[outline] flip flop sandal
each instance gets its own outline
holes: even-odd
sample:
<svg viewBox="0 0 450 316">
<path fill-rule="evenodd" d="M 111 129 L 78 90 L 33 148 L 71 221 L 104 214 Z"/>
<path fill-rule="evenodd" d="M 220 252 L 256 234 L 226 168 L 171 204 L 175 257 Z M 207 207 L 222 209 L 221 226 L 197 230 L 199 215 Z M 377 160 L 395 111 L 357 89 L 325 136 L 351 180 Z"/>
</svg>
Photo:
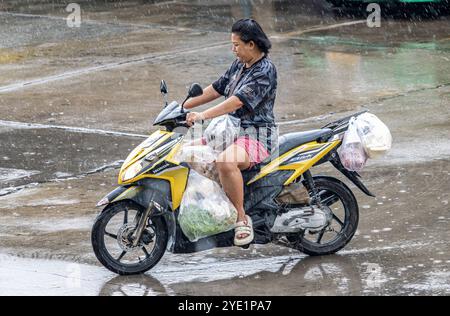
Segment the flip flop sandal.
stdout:
<svg viewBox="0 0 450 316">
<path fill-rule="evenodd" d="M 253 227 L 251 218 L 247 215 L 246 214 L 247 224 L 245 221 L 241 221 L 236 223 L 235 231 L 234 244 L 237 246 L 243 246 L 248 244 L 253 241 L 254 237 Z M 244 234 L 248 235 L 245 237 L 240 238 L 239 236 L 243 234 Z"/>
</svg>

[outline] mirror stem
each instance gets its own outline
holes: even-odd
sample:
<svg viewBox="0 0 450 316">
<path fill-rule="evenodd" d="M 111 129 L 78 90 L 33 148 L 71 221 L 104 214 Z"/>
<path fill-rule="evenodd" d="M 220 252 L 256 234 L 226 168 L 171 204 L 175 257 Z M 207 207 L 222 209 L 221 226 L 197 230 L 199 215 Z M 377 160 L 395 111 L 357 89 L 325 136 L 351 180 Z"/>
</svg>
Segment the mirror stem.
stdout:
<svg viewBox="0 0 450 316">
<path fill-rule="evenodd" d="M 163 98 L 165 103 L 165 107 L 169 106 L 168 105 L 167 94 L 165 93 L 161 93 L 163 94 Z"/>
<path fill-rule="evenodd" d="M 191 97 L 188 96 L 183 102 L 181 106 L 181 113 L 184 113 L 185 111 L 184 106 L 185 102 Z"/>
</svg>

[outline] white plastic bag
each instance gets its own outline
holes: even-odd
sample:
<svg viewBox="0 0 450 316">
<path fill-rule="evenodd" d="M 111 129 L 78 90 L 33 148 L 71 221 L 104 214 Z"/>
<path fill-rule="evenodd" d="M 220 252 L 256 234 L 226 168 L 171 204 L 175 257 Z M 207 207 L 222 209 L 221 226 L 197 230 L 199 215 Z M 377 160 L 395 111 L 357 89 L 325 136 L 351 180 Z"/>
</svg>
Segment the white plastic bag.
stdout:
<svg viewBox="0 0 450 316">
<path fill-rule="evenodd" d="M 190 241 L 194 242 L 202 238 L 228 231 L 234 228 L 237 220 L 237 211 L 224 192 L 219 184 L 204 177 L 191 169 L 188 181 L 187 187 L 182 200 L 178 219 L 181 228 L 183 232 Z"/>
<path fill-rule="evenodd" d="M 213 151 L 211 147 L 204 145 L 194 145 L 186 144 L 181 147 L 179 152 L 175 155 L 174 160 L 181 162 L 186 162 L 190 167 L 201 175 L 205 177 L 218 183 L 220 183 L 219 175 L 216 166 L 215 162 L 217 158 L 218 152 Z"/>
<path fill-rule="evenodd" d="M 195 141 L 193 146 L 189 143 L 183 144 L 179 151 L 176 154 L 174 158 L 175 160 L 189 163 L 191 162 L 195 162 L 214 163 L 217 157 L 217 152 L 213 151 L 209 146 L 201 145 L 201 141 Z"/>
<path fill-rule="evenodd" d="M 371 158 L 376 158 L 381 156 L 385 154 L 391 148 L 392 144 L 392 137 L 390 132 L 388 128 L 376 115 L 369 113 L 365 113 L 358 116 L 356 120 L 357 129 L 363 145 L 365 151 L 367 155 Z"/>
<path fill-rule="evenodd" d="M 342 144 L 338 150 L 338 153 L 342 163 L 345 168 L 350 171 L 361 171 L 365 165 L 367 158 L 362 142 L 358 134 L 356 122 L 356 118 L 352 117 L 349 123 L 348 130 L 345 132 L 344 137 Z"/>
<path fill-rule="evenodd" d="M 236 140 L 239 135 L 240 127 L 240 119 L 230 115 L 223 115 L 213 119 L 205 130 L 204 135 L 207 145 L 211 147 L 213 150 L 222 152 L 228 147 Z"/>
</svg>

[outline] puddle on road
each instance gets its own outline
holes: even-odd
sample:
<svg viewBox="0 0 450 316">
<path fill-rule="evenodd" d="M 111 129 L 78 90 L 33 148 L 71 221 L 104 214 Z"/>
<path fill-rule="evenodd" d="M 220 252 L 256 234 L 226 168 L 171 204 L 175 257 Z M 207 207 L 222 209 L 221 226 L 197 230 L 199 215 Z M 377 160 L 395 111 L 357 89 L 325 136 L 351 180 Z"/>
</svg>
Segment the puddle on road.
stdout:
<svg viewBox="0 0 450 316">
<path fill-rule="evenodd" d="M 50 233 L 68 231 L 88 231 L 92 228 L 95 218 L 94 216 L 90 217 L 80 217 L 69 219 L 54 218 L 50 223 L 47 219 L 26 218 L 25 220 L 20 215 L 17 217 L 17 221 L 12 220 L 4 226 L 8 228 L 11 226 L 10 231 L 14 231 L 16 227 L 20 225 L 22 230 L 21 234 L 27 234 L 28 232 L 32 232 L 32 234 Z"/>
<path fill-rule="evenodd" d="M 418 280 L 414 283 L 404 285 L 403 288 L 407 291 L 413 291 L 415 294 L 427 292 L 434 295 L 443 295 L 441 294 L 450 295 L 450 272 L 446 271 L 431 271 Z"/>
<path fill-rule="evenodd" d="M 302 261 L 303 256 L 281 256 L 269 258 L 246 260 L 232 259 L 211 261 L 203 263 L 180 264 L 181 260 L 186 260 L 188 256 L 178 256 L 176 258 L 178 262 L 171 267 L 161 263 L 153 270 L 144 275 L 127 277 L 116 276 L 103 268 L 60 261 L 36 260 L 4 256 L 0 256 L 0 293 L 4 295 L 87 295 L 136 295 L 140 296 L 153 295 L 175 295 L 192 294 L 190 288 L 195 289 L 195 295 L 206 295 L 213 287 L 215 294 L 222 288 L 221 284 L 228 286 L 229 282 L 245 282 L 258 283 L 258 287 L 252 288 L 256 295 L 267 294 L 262 289 L 275 280 L 279 280 L 269 290 L 277 289 L 278 295 L 282 295 L 298 281 L 300 275 L 309 286 L 315 283 L 314 288 L 323 282 L 337 281 L 332 286 L 328 285 L 322 289 L 328 293 L 335 291 L 339 294 L 352 292 L 350 278 L 354 279 L 354 275 L 347 275 L 344 266 L 346 259 L 338 256 L 320 261 L 308 258 Z M 295 280 L 287 286 L 282 284 L 294 276 Z M 301 293 L 298 289 L 290 294 Z M 188 259 L 193 262 L 193 257 Z M 227 295 L 233 295 L 227 291 Z"/>
<path fill-rule="evenodd" d="M 112 275 L 105 270 L 96 267 L 59 261 L 24 259 L 0 255 L 0 295 L 13 296 L 19 295 L 34 296 L 48 295 L 53 296 L 64 295 L 98 295 L 101 285 Z"/>
<path fill-rule="evenodd" d="M 9 129 L 0 131 L 0 145 L 2 152 L 0 159 L 0 189 L 9 187 L 38 182 L 44 182 L 65 177 L 74 177 L 82 175 L 107 165 L 113 165 L 118 168 L 120 164 L 114 163 L 125 158 L 128 154 L 141 140 L 133 137 L 122 137 L 85 133 L 77 133 L 53 129 Z"/>
<path fill-rule="evenodd" d="M 1 168 L 0 166 L 0 183 L 19 179 L 32 176 L 40 173 L 40 171 L 31 170 L 31 171 L 17 169 L 9 168 Z M 4 156 L 2 160 L 7 160 Z"/>
<path fill-rule="evenodd" d="M 448 263 L 444 260 L 435 260 L 431 263 L 423 260 L 423 252 L 434 245 L 429 243 L 424 247 L 416 247 L 412 244 L 394 246 L 388 249 L 368 249 L 345 254 L 317 257 L 309 257 L 295 253 L 288 255 L 271 256 L 263 247 L 256 247 L 256 252 L 249 259 L 230 254 L 226 257 L 202 253 L 190 255 L 177 255 L 167 254 L 155 268 L 143 275 L 123 277 L 114 274 L 101 267 L 67 262 L 20 258 L 0 255 L 0 293 L 4 295 L 101 295 L 116 296 L 193 295 L 235 295 L 236 291 L 243 295 L 303 295 L 401 295 L 410 294 L 421 295 L 426 294 L 441 295 L 450 293 L 448 283 L 450 275 L 445 268 Z M 405 265 L 405 258 L 416 258 L 409 265 Z M 264 253 L 266 257 L 259 257 Z"/>
<path fill-rule="evenodd" d="M 127 278 L 117 277 L 102 288 L 104 294 L 109 294 L 131 284 L 140 284 L 135 289 L 134 296 L 146 292 L 141 290 L 156 288 L 160 292 L 166 288 L 166 295 L 233 295 L 238 292 L 242 295 L 298 295 L 380 295 L 384 293 L 405 294 L 409 292 L 407 285 L 412 287 L 416 284 L 423 284 L 422 288 L 416 289 L 415 293 L 426 293 L 441 294 L 448 293 L 446 287 L 426 287 L 421 275 L 426 275 L 426 271 L 438 271 L 446 268 L 444 262 L 432 266 L 420 259 L 414 260 L 406 274 L 399 275 L 398 270 L 404 266 L 404 256 L 422 256 L 420 251 L 435 247 L 429 242 L 424 249 L 414 243 L 400 244 L 384 249 L 356 249 L 353 254 L 342 252 L 342 254 L 319 257 L 309 257 L 295 252 L 291 255 L 271 256 L 263 246 L 257 248 L 255 256 L 266 254 L 266 258 L 238 258 L 240 254 L 207 262 L 201 262 L 202 254 L 197 254 L 185 265 L 186 256 L 174 255 L 171 261 L 176 263 L 164 265 L 164 260 L 150 272 L 140 278 Z"/>
<path fill-rule="evenodd" d="M 48 19 L 44 17 L 22 16 L 5 15 L 0 13 L 0 25 L 3 25 L 0 29 L 0 48 L 13 48 L 52 42 L 61 42 L 70 39 L 73 41 L 87 40 L 104 36 L 119 36 L 137 28 L 130 26 L 116 26 L 111 24 L 100 27 L 96 24 L 87 22 L 83 23 L 83 27 L 77 28 L 71 28 L 67 26 L 67 22 L 64 18 L 56 19 Z M 4 60 L 9 63 L 11 58 L 18 58 L 22 55 L 15 56 L 10 54 L 11 57 Z M 9 35 L 14 34 L 14 36 Z"/>
<path fill-rule="evenodd" d="M 1 202 L 0 209 L 15 209 L 21 207 L 49 206 L 61 206 L 75 204 L 79 204 L 81 200 L 74 198 L 70 198 L 55 196 L 45 196 L 45 190 L 43 193 L 42 189 L 36 188 L 31 188 L 26 190 L 21 191 L 9 196 L 2 197 Z"/>
</svg>

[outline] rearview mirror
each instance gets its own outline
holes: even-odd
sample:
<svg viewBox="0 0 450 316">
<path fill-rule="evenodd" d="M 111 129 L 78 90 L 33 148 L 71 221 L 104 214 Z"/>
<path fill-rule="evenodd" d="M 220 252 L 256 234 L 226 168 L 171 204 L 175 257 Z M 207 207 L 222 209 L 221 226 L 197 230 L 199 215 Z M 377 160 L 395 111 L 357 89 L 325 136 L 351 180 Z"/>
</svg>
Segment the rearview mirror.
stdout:
<svg viewBox="0 0 450 316">
<path fill-rule="evenodd" d="M 203 90 L 201 86 L 197 83 L 193 83 L 190 87 L 188 94 L 188 97 L 191 98 L 197 97 L 203 94 Z"/>
<path fill-rule="evenodd" d="M 166 82 L 163 80 L 162 79 L 160 86 L 160 90 L 162 94 L 168 94 L 168 90 Z"/>
<path fill-rule="evenodd" d="M 181 111 L 183 114 L 184 110 L 184 105 L 186 101 L 190 98 L 198 97 L 199 96 L 203 94 L 203 90 L 201 86 L 197 83 L 193 83 L 190 87 L 189 90 L 188 95 L 184 101 L 183 100 Z"/>
</svg>

